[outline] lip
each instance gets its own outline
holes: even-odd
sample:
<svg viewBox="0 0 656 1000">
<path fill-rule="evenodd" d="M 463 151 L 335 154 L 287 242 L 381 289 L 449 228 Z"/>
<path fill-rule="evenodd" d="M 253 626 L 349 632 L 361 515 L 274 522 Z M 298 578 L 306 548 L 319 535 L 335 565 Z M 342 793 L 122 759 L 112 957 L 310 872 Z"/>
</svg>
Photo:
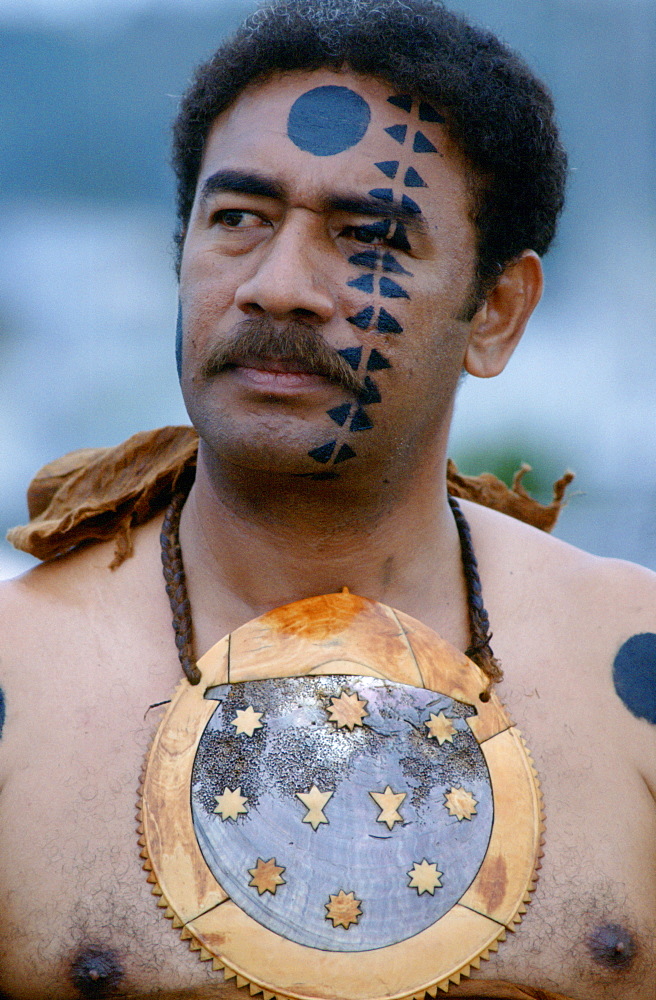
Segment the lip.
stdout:
<svg viewBox="0 0 656 1000">
<path fill-rule="evenodd" d="M 301 362 L 282 359 L 254 359 L 248 358 L 226 365 L 222 373 L 252 389 L 269 394 L 278 394 L 283 395 L 316 389 L 324 389 L 331 384 L 325 377 L 312 371 Z"/>
</svg>

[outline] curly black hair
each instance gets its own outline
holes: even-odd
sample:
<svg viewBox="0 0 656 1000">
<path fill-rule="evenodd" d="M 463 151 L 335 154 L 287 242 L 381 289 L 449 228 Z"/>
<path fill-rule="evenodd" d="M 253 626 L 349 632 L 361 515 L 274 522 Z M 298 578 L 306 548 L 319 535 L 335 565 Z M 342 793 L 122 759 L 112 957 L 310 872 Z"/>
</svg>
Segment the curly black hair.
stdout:
<svg viewBox="0 0 656 1000">
<path fill-rule="evenodd" d="M 437 106 L 447 119 L 445 127 L 468 163 L 472 196 L 472 217 L 478 233 L 478 282 L 480 295 L 493 286 L 505 266 L 528 248 L 543 256 L 551 244 L 563 202 L 568 160 L 559 138 L 551 95 L 520 57 L 487 30 L 472 25 L 466 18 L 446 9 L 439 0 L 272 0 L 251 14 L 232 37 L 198 71 L 182 102 L 173 127 L 173 165 L 177 176 L 178 262 L 190 213 L 205 143 L 212 124 L 250 82 L 265 81 L 273 72 L 348 67 L 354 71 L 388 81 L 397 92 L 408 92 Z"/>
</svg>

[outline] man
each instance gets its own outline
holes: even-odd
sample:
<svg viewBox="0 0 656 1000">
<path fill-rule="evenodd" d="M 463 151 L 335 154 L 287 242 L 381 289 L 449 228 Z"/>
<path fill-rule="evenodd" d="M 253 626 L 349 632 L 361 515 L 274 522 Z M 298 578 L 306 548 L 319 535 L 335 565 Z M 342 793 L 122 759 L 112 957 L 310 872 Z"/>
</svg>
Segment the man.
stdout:
<svg viewBox="0 0 656 1000">
<path fill-rule="evenodd" d="M 2 591 L 2 913 L 0 988 L 10 998 L 243 996 L 238 987 L 279 995 L 349 997 L 349 986 L 325 987 L 352 931 L 368 918 L 367 903 L 341 889 L 326 907 L 340 943 L 306 950 L 327 957 L 315 987 L 276 980 L 276 947 L 263 953 L 271 978 L 229 965 L 222 942 L 208 951 L 179 899 L 194 881 L 177 841 L 158 847 L 159 804 L 172 790 L 151 776 L 166 738 L 182 752 L 192 723 L 178 723 L 180 697 L 220 698 L 192 662 L 252 619 L 290 614 L 282 606 L 325 595 L 326 608 L 388 606 L 440 633 L 471 684 L 497 677 L 466 530 L 446 499 L 445 472 L 449 423 L 460 372 L 486 378 L 502 372 L 542 292 L 540 256 L 549 247 L 562 201 L 564 162 L 544 87 L 497 40 L 426 0 L 378 4 L 371 0 L 290 0 L 262 10 L 200 72 L 183 103 L 175 130 L 180 216 L 179 362 L 184 399 L 200 439 L 196 474 L 178 528 L 189 602 L 174 524 L 184 491 L 166 514 L 164 548 L 177 640 L 188 675 L 156 739 L 140 805 L 148 885 L 138 863 L 133 813 L 137 774 L 181 674 L 159 564 L 163 511 L 177 485 L 188 489 L 195 445 L 184 433 L 163 432 L 111 454 L 72 456 L 33 483 L 34 527 L 17 540 L 59 555 Z M 492 509 L 463 501 L 503 679 L 497 693 L 529 743 L 544 795 L 547 829 L 541 873 L 523 921 L 500 921 L 488 946 L 457 940 L 472 956 L 448 969 L 438 947 L 427 954 L 426 988 L 472 997 L 649 998 L 655 993 L 654 930 L 656 581 L 646 569 L 589 556 Z M 256 906 L 278 905 L 292 872 L 262 852 L 244 884 Z M 246 830 L 246 771 L 210 796 L 217 831 Z M 403 829 L 411 800 L 392 783 L 371 794 L 375 831 L 388 841 Z M 330 831 L 330 792 L 319 782 L 296 795 L 308 838 Z M 332 699 L 332 732 L 366 733 L 367 700 L 351 692 Z M 408 883 L 418 907 L 440 896 L 438 862 L 418 857 Z M 231 719 L 235 740 L 267 729 L 251 705 Z M 425 724 L 447 754 L 458 726 L 435 712 Z M 453 830 L 475 831 L 473 798 L 468 806 L 450 801 Z M 179 885 L 159 886 L 158 853 L 178 859 Z M 396 991 L 379 982 L 374 960 L 369 997 L 423 994 L 415 985 Z M 179 941 L 152 901 L 151 885 L 177 928 L 205 962 Z M 522 837 L 520 816 L 502 843 L 502 868 Z M 524 793 L 510 782 L 495 799 L 497 812 Z M 381 937 L 355 953 L 356 965 L 388 947 Z M 283 754 L 277 775 L 304 764 Z M 259 909 L 253 927 L 271 925 L 270 910 Z M 244 946 L 262 963 L 259 937 Z M 344 866 L 359 842 L 343 840 Z"/>
</svg>

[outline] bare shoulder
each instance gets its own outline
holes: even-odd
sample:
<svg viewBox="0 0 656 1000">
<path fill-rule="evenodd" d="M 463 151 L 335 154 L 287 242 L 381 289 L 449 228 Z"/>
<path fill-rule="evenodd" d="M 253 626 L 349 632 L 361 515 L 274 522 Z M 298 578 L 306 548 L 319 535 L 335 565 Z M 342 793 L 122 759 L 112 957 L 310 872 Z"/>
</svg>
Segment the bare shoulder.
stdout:
<svg viewBox="0 0 656 1000">
<path fill-rule="evenodd" d="M 505 666 L 508 683 L 519 676 L 518 688 L 527 691 L 536 677 L 547 678 L 556 705 L 566 701 L 584 703 L 590 720 L 602 731 L 607 727 L 625 740 L 620 749 L 648 762 L 656 783 L 656 613 L 656 574 L 645 568 L 622 560 L 599 558 L 495 511 L 467 505 L 466 512 L 471 521 L 472 534 L 480 565 L 484 596 L 495 636 L 493 646 Z M 533 675 L 526 664 L 536 664 Z M 519 669 L 512 678 L 512 668 Z"/>
<path fill-rule="evenodd" d="M 30 642 L 30 636 L 42 636 L 55 630 L 69 631 L 82 617 L 89 627 L 96 611 L 101 611 L 105 621 L 115 608 L 129 604 L 132 595 L 145 581 L 157 550 L 153 542 L 159 530 L 159 518 L 133 531 L 134 553 L 115 570 L 110 568 L 114 555 L 114 545 L 112 541 L 84 546 L 62 557 L 40 564 L 23 575 L 0 584 L 0 613 L 7 625 L 5 640 Z"/>
<path fill-rule="evenodd" d="M 109 568 L 114 551 L 112 542 L 92 545 L 36 567 L 20 577 L 0 584 L 0 619 L 3 623 L 0 647 L 0 683 L 5 711 L 4 734 L 0 743 L 0 760 L 11 754 L 14 736 L 29 727 L 29 717 L 36 701 L 60 705 L 64 714 L 70 692 L 78 691 L 83 677 L 97 680 L 111 667 L 120 677 L 121 663 L 128 662 L 132 649 L 144 658 L 151 656 L 152 636 L 164 635 L 163 647 L 170 638 L 168 611 L 161 579 L 157 541 L 159 518 L 134 531 L 134 554 L 113 571 Z"/>
<path fill-rule="evenodd" d="M 609 629 L 644 627 L 656 631 L 656 573 L 644 567 L 623 560 L 598 557 L 515 519 L 475 504 L 466 504 L 466 512 L 471 522 L 473 535 L 482 571 L 495 589 L 500 585 L 511 594 L 514 603 L 521 591 L 526 601 L 554 602 L 557 607 L 567 605 L 578 615 L 594 608 L 598 622 L 602 617 Z"/>
</svg>

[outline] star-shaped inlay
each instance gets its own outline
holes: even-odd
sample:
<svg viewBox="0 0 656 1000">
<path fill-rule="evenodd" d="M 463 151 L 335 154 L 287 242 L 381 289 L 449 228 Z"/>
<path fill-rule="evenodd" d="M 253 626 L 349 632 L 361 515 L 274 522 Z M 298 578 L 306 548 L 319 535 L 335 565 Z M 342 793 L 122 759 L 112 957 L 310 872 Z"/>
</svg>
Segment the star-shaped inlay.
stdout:
<svg viewBox="0 0 656 1000">
<path fill-rule="evenodd" d="M 360 908 L 361 901 L 355 898 L 354 892 L 346 893 L 342 890 L 338 894 L 329 896 L 329 903 L 324 905 L 327 911 L 326 919 L 332 920 L 334 928 L 340 925 L 347 929 L 353 923 L 357 924 L 359 917 L 362 912 Z"/>
<path fill-rule="evenodd" d="M 415 888 L 420 896 L 424 891 L 434 894 L 435 888 L 440 888 L 442 885 L 441 880 L 442 872 L 438 871 L 436 863 L 430 863 L 424 858 L 421 863 L 414 862 L 412 870 L 407 873 L 410 877 L 409 887 Z"/>
<path fill-rule="evenodd" d="M 255 712 L 252 706 L 248 706 L 245 710 L 237 710 L 237 714 L 231 723 L 235 728 L 235 733 L 238 734 L 242 733 L 252 737 L 255 730 L 263 727 L 263 724 L 259 721 L 263 713 L 261 712 Z"/>
<path fill-rule="evenodd" d="M 296 792 L 296 795 L 307 808 L 308 810 L 302 821 L 311 824 L 315 831 L 320 824 L 329 822 L 324 814 L 323 810 L 329 800 L 333 796 L 333 791 L 321 792 L 314 783 L 309 792 L 305 793 Z"/>
<path fill-rule="evenodd" d="M 331 703 L 332 707 L 329 710 L 329 715 L 330 721 L 336 723 L 337 727 L 347 727 L 352 731 L 356 725 L 363 726 L 362 719 L 368 715 L 365 707 L 367 703 L 366 700 L 359 699 L 356 693 L 349 694 L 345 691 L 338 697 L 331 697 Z"/>
<path fill-rule="evenodd" d="M 385 822 L 390 830 L 392 829 L 395 823 L 404 821 L 398 810 L 398 808 L 405 798 L 407 793 L 395 793 L 388 784 L 384 792 L 371 792 L 369 793 L 381 810 L 380 814 L 377 818 L 377 822 Z"/>
<path fill-rule="evenodd" d="M 275 858 L 272 858 L 265 862 L 264 860 L 258 857 L 256 867 L 249 869 L 249 873 L 253 876 L 248 885 L 255 887 L 260 895 L 265 892 L 269 892 L 275 894 L 278 885 L 285 884 L 285 880 L 281 876 L 285 869 L 284 867 L 276 865 Z"/>
<path fill-rule="evenodd" d="M 240 786 L 233 790 L 226 787 L 221 795 L 214 795 L 217 805 L 213 812 L 220 814 L 223 821 L 229 819 L 236 820 L 239 814 L 243 814 L 248 812 L 247 805 L 248 799 L 241 794 L 241 788 Z"/>
<path fill-rule="evenodd" d="M 476 813 L 476 800 L 472 794 L 461 787 L 453 788 L 447 793 L 445 793 L 445 802 L 449 813 L 460 821 L 464 819 L 470 820 L 472 816 Z"/>
<path fill-rule="evenodd" d="M 425 722 L 429 736 L 438 740 L 440 746 L 446 741 L 453 742 L 453 736 L 458 732 L 453 724 L 452 720 L 441 711 L 437 716 L 433 713 L 430 714 L 430 720 Z"/>
</svg>

